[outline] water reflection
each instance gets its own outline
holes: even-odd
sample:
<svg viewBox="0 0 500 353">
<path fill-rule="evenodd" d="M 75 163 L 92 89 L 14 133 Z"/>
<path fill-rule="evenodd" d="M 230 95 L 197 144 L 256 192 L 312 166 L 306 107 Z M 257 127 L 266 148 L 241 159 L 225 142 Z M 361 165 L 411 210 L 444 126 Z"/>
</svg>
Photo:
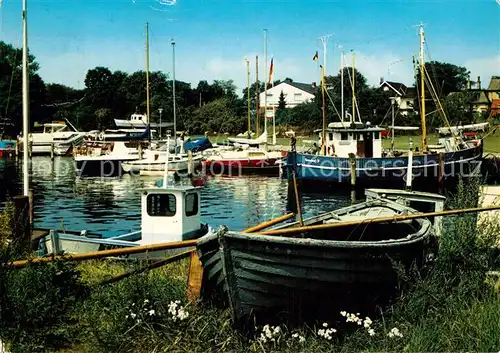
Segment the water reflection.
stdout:
<svg viewBox="0 0 500 353">
<path fill-rule="evenodd" d="M 84 229 L 110 236 L 136 230 L 140 227 L 140 189 L 152 187 L 160 177 L 141 177 L 126 175 L 120 178 L 80 178 L 76 176 L 73 158 L 57 157 L 52 161 L 47 157 L 33 157 L 30 165 L 31 184 L 34 194 L 35 227 L 80 230 Z M 216 227 L 223 224 L 234 230 L 241 230 L 271 218 L 287 213 L 287 181 L 276 177 L 246 176 L 244 177 L 221 177 L 209 178 L 202 192 L 202 221 Z M 347 205 L 349 201 L 349 194 L 334 194 L 330 192 L 301 193 L 302 208 L 305 217 Z M 10 160 L 0 160 L 0 198 L 4 199 L 8 195 L 17 195 L 22 189 L 22 163 Z"/>
</svg>

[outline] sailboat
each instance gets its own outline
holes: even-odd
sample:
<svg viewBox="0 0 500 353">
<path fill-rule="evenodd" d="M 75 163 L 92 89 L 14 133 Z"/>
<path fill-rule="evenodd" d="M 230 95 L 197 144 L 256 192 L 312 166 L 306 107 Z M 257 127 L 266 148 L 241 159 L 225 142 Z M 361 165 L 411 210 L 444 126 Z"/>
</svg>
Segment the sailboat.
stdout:
<svg viewBox="0 0 500 353">
<path fill-rule="evenodd" d="M 322 148 L 310 153 L 299 153 L 295 151 L 288 153 L 286 161 L 284 165 L 290 180 L 294 170 L 297 178 L 304 184 L 322 182 L 334 184 L 346 184 L 366 186 L 372 186 L 376 184 L 390 184 L 394 187 L 415 186 L 422 185 L 426 188 L 431 187 L 434 182 L 442 182 L 446 177 L 467 176 L 478 171 L 482 156 L 483 146 L 482 140 L 465 141 L 458 136 L 440 139 L 439 145 L 427 145 L 425 110 L 425 90 L 421 88 L 421 123 L 422 137 L 420 149 L 414 148 L 410 141 L 408 150 L 391 156 L 383 151 L 381 133 L 384 129 L 377 126 L 371 126 L 369 122 L 363 123 L 360 118 L 356 119 L 354 84 L 352 80 L 353 94 L 353 111 L 348 120 L 329 124 L 325 127 L 325 116 L 320 135 L 319 143 Z M 420 25 L 420 59 L 421 87 L 424 87 L 424 79 L 426 74 L 424 60 L 424 36 L 423 25 Z M 322 93 L 325 89 L 323 76 L 322 81 Z"/>
</svg>

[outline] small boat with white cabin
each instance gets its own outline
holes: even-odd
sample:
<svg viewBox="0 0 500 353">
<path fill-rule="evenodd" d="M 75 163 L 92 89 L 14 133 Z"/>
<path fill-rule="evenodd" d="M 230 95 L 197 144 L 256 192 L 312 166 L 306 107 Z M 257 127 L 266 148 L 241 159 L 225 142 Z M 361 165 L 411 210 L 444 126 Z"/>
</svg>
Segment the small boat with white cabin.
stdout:
<svg viewBox="0 0 500 353">
<path fill-rule="evenodd" d="M 42 255 L 47 255 L 64 253 L 71 254 L 105 250 L 112 248 L 123 248 L 196 239 L 204 235 L 214 233 L 213 229 L 206 224 L 201 224 L 201 212 L 200 187 L 188 186 L 169 186 L 143 189 L 141 193 L 141 230 L 117 236 L 106 238 L 96 234 L 92 234 L 83 229 L 80 233 L 57 232 L 52 230 L 49 234 L 40 239 L 37 254 Z M 186 248 L 180 248 L 173 250 L 161 250 L 138 255 L 130 255 L 130 257 L 146 257 L 150 259 L 161 259 L 188 249 Z"/>
<path fill-rule="evenodd" d="M 282 152 L 273 152 L 250 148 L 244 148 L 237 150 L 210 151 L 211 155 L 206 157 L 204 164 L 204 168 L 212 173 L 216 173 L 234 175 L 248 174 L 252 173 L 271 174 L 278 175 L 281 164 L 281 160 L 284 156 Z"/>
<path fill-rule="evenodd" d="M 143 129 L 149 126 L 157 128 L 160 127 L 160 124 L 155 122 L 149 122 L 146 114 L 142 114 L 134 113 L 127 119 L 114 119 L 115 124 L 118 128 L 139 129 Z M 162 128 L 169 128 L 173 126 L 173 122 L 162 122 L 161 125 Z"/>
</svg>

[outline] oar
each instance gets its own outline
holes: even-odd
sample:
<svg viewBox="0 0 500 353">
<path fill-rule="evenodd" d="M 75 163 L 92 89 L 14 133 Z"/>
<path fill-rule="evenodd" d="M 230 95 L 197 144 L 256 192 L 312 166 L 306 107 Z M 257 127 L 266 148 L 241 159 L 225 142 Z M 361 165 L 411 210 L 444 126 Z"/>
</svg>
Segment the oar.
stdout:
<svg viewBox="0 0 500 353">
<path fill-rule="evenodd" d="M 268 235 L 291 235 L 304 232 L 319 230 L 324 230 L 356 225 L 377 223 L 392 222 L 397 222 L 428 217 L 442 216 L 462 214 L 480 212 L 498 210 L 500 210 L 500 205 L 492 206 L 481 208 L 473 208 L 453 210 L 435 212 L 425 213 L 419 213 L 402 215 L 398 215 L 390 217 L 382 217 L 376 218 L 341 222 L 306 226 L 280 229 L 278 230 L 272 230 L 260 232 L 255 234 Z"/>
<path fill-rule="evenodd" d="M 249 228 L 243 231 L 243 233 L 251 233 L 256 232 L 276 224 L 287 220 L 294 217 L 296 213 L 290 213 L 285 215 L 284 215 L 261 223 L 255 226 Z"/>
<path fill-rule="evenodd" d="M 79 254 L 73 254 L 56 256 L 46 257 L 39 257 L 27 260 L 19 260 L 8 263 L 9 266 L 15 268 L 20 268 L 32 263 L 34 264 L 39 263 L 46 263 L 56 261 L 81 261 L 85 260 L 116 256 L 127 255 L 147 252 L 164 250 L 196 246 L 197 240 L 190 240 L 186 241 L 181 241 L 165 243 L 147 245 L 125 248 L 90 252 Z"/>
</svg>

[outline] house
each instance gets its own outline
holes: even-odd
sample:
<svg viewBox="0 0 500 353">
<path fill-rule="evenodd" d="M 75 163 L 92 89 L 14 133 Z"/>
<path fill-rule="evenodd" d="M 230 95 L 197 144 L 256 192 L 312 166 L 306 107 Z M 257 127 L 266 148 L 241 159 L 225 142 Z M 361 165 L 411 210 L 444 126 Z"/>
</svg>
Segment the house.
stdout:
<svg viewBox="0 0 500 353">
<path fill-rule="evenodd" d="M 292 108 L 302 103 L 308 102 L 314 99 L 318 89 L 315 83 L 311 83 L 311 84 L 295 82 L 288 79 L 271 88 L 267 89 L 267 117 L 272 117 L 274 109 L 277 109 L 281 93 L 282 91 L 286 102 L 286 108 Z M 261 92 L 259 96 L 259 106 L 262 114 L 264 110 L 265 104 L 264 97 L 265 99 L 265 92 Z"/>
<path fill-rule="evenodd" d="M 497 106 L 493 107 L 493 101 L 500 99 L 500 76 L 492 76 L 488 87 L 486 90 L 481 92 L 477 101 L 473 103 L 475 111 L 480 113 L 488 111 L 488 109 L 493 108 L 498 109 L 495 107 Z M 478 77 L 477 90 L 481 90 L 481 84 L 480 77 Z"/>
<path fill-rule="evenodd" d="M 417 92 L 415 87 L 408 87 L 402 83 L 387 81 L 381 78 L 379 88 L 386 92 L 390 92 L 392 98 L 393 96 L 398 107 L 400 114 L 406 117 L 409 113 L 414 112 L 415 101 L 417 96 Z"/>
</svg>

